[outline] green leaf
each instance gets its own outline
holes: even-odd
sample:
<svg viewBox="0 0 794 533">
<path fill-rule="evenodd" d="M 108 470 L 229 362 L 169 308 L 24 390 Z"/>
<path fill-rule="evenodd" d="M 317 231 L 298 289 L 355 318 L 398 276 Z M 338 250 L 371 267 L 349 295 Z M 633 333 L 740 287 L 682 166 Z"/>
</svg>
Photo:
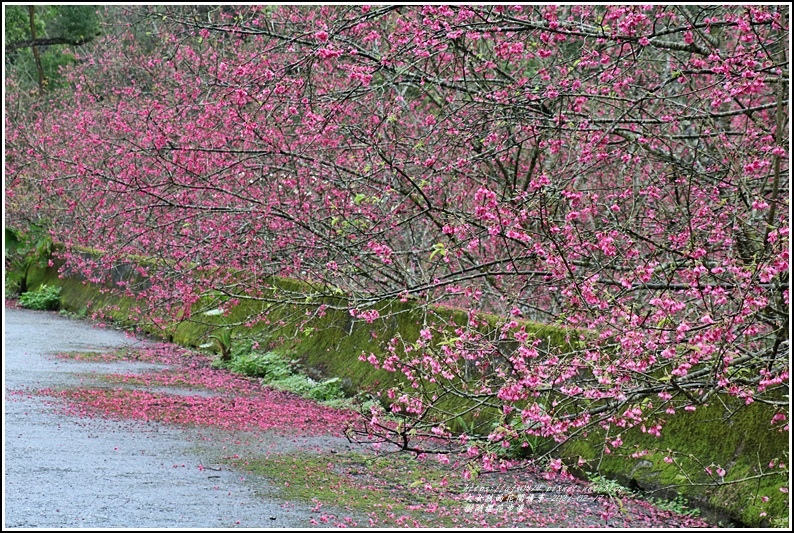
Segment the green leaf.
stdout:
<svg viewBox="0 0 794 533">
<path fill-rule="evenodd" d="M 433 251 L 432 251 L 430 256 L 430 260 L 433 260 L 436 255 L 439 254 L 443 257 L 446 257 L 447 253 L 444 243 L 436 243 L 433 247 Z"/>
<path fill-rule="evenodd" d="M 446 346 L 453 345 L 460 341 L 462 337 L 455 337 L 439 342 L 439 346 Z"/>
<path fill-rule="evenodd" d="M 21 243 L 16 231 L 11 228 L 6 227 L 5 230 L 5 249 L 8 253 L 8 251 L 14 252 L 20 247 Z"/>
</svg>

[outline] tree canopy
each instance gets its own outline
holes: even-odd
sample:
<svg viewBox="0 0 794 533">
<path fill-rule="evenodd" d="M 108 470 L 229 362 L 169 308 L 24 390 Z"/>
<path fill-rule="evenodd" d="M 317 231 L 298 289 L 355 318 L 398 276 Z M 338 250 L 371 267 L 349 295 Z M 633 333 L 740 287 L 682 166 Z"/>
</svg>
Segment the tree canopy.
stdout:
<svg viewBox="0 0 794 533">
<path fill-rule="evenodd" d="M 395 300 L 424 308 L 426 319 L 418 338 L 376 339 L 379 347 L 361 357 L 404 378 L 405 386 L 381 392 L 391 416 L 373 409 L 370 430 L 403 445 L 421 435 L 461 443 L 447 399 L 458 396 L 467 410 L 495 409 L 504 416 L 488 432 L 466 436 L 485 451 L 536 437 L 559 442 L 597 427 L 638 428 L 659 435 L 667 417 L 714 401 L 763 402 L 777 410 L 771 425 L 787 430 L 789 329 L 789 15 L 787 6 L 675 6 L 671 5 L 379 6 L 162 6 L 142 11 L 132 29 L 102 42 L 101 53 L 67 70 L 64 91 L 31 106 L 8 106 L 6 171 L 10 220 L 47 219 L 69 269 L 99 282 L 109 275 L 112 265 L 147 256 L 137 267 L 145 285 L 116 287 L 140 298 L 142 316 L 191 318 L 192 305 L 212 298 L 267 299 L 268 275 L 288 276 L 304 282 L 308 292 L 280 295 L 316 312 L 335 305 L 365 324 L 388 319 Z M 467 324 L 442 323 L 436 305 L 469 309 Z M 83 246 L 103 250 L 104 256 L 85 255 Z M 563 343 L 546 340 L 562 331 Z M 501 317 L 491 323 L 479 311 Z"/>
</svg>

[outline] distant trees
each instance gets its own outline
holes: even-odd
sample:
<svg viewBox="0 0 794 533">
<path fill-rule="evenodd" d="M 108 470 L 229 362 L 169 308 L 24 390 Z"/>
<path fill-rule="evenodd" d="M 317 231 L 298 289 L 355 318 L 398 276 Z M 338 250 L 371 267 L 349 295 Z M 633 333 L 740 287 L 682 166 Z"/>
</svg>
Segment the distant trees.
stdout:
<svg viewBox="0 0 794 533">
<path fill-rule="evenodd" d="M 80 46 L 92 41 L 100 35 L 100 20 L 96 12 L 101 6 L 67 5 L 11 5 L 4 7 L 4 24 L 5 66 L 10 75 L 23 91 L 36 86 L 42 92 L 55 78 L 57 84 L 59 67 L 71 64 L 75 59 L 70 47 Z"/>
</svg>

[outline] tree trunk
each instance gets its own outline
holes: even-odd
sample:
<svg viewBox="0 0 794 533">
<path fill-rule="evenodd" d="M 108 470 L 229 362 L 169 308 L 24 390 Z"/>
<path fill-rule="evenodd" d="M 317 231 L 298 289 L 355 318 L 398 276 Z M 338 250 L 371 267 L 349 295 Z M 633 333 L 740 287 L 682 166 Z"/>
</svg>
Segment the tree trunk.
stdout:
<svg viewBox="0 0 794 533">
<path fill-rule="evenodd" d="M 40 92 L 44 93 L 46 82 L 46 80 L 39 52 L 38 46 L 35 44 L 31 46 L 38 74 L 38 79 Z M 28 8 L 31 37 L 33 43 L 37 42 L 36 41 L 35 18 L 35 5 L 29 5 Z"/>
</svg>

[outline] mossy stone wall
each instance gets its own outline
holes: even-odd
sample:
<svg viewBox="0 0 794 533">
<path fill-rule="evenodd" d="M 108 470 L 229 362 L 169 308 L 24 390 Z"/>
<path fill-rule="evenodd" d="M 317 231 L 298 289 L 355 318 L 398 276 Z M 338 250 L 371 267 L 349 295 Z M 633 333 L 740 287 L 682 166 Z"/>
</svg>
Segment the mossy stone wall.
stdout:
<svg viewBox="0 0 794 533">
<path fill-rule="evenodd" d="M 617 479 L 627 485 L 647 490 L 671 487 L 664 497 L 679 492 L 705 508 L 745 525 L 765 527 L 788 523 L 788 495 L 779 490 L 787 478 L 787 469 L 778 476 L 757 477 L 750 482 L 734 483 L 738 479 L 752 478 L 768 471 L 769 462 L 789 463 L 789 434 L 769 425 L 774 412 L 769 406 L 757 404 L 738 409 L 733 398 L 721 398 L 728 403 L 718 402 L 670 417 L 659 439 L 634 428 L 619 435 L 625 444 L 610 454 L 596 453 L 606 437 L 601 430 L 566 444 L 559 453 L 573 465 L 581 457 L 603 475 Z M 426 317 L 407 303 L 393 303 L 388 311 L 401 311 L 371 325 L 355 319 L 342 309 L 328 309 L 322 317 L 316 314 L 299 328 L 292 318 L 299 309 L 298 305 L 273 306 L 260 301 L 244 301 L 227 316 L 206 317 L 206 324 L 187 322 L 172 323 L 164 331 L 151 326 L 143 328 L 145 332 L 182 345 L 194 347 L 206 342 L 214 327 L 243 320 L 252 314 L 265 310 L 269 320 L 249 328 L 238 327 L 239 332 L 271 343 L 278 350 L 287 350 L 307 367 L 326 377 L 340 377 L 356 389 L 388 387 L 396 383 L 397 375 L 377 369 L 358 359 L 362 352 L 379 351 L 377 339 L 388 339 L 399 333 L 406 339 L 416 339 Z M 140 326 L 130 321 L 130 312 L 136 304 L 134 298 L 113 296 L 105 288 L 71 277 L 58 277 L 57 266 L 44 269 L 33 269 L 29 275 L 30 291 L 44 283 L 62 287 L 62 308 L 80 315 L 97 313 L 125 326 Z M 708 484 L 707 466 L 715 473 L 718 466 L 726 470 L 724 482 L 716 487 Z M 440 310 L 442 320 L 460 323 L 467 318 L 462 311 Z M 564 331 L 542 330 L 550 342 L 565 343 Z"/>
</svg>

